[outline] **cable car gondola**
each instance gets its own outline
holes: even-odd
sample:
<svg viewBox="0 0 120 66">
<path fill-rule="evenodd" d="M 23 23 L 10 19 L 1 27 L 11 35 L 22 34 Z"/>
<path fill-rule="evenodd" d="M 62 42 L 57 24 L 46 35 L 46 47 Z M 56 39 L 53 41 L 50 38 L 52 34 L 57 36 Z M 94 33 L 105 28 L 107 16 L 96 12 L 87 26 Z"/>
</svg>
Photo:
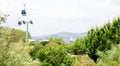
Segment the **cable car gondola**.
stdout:
<svg viewBox="0 0 120 66">
<path fill-rule="evenodd" d="M 26 23 L 23 19 L 22 23 L 23 21 L 23 24 L 27 24 Z"/>
<path fill-rule="evenodd" d="M 24 10 L 22 10 L 21 14 L 23 15 L 21 16 L 26 16 L 26 11 Z"/>
<path fill-rule="evenodd" d="M 18 25 L 22 25 L 21 21 L 18 21 Z"/>
<path fill-rule="evenodd" d="M 33 24 L 33 21 L 31 19 L 30 24 Z"/>
</svg>

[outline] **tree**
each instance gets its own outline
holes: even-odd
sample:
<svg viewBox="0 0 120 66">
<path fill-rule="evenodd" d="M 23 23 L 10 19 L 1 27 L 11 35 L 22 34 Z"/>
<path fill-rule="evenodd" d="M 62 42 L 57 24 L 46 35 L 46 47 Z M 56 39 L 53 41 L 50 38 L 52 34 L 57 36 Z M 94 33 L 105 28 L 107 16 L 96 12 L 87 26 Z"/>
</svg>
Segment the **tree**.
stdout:
<svg viewBox="0 0 120 66">
<path fill-rule="evenodd" d="M 101 51 L 105 51 L 111 49 L 111 46 L 114 44 L 120 44 L 120 18 L 116 18 L 118 19 L 114 19 L 112 23 L 109 22 L 102 27 L 101 28 L 97 27 L 94 29 L 89 30 L 87 36 L 85 38 L 85 42 L 87 50 L 88 53 L 91 58 L 95 60 L 93 61 L 96 61 L 98 57 L 96 54 L 97 50 Z"/>
<path fill-rule="evenodd" d="M 4 12 L 0 11 L 0 24 L 2 22 L 6 22 L 7 18 L 9 15 L 8 14 L 4 14 L 2 13 Z"/>
</svg>

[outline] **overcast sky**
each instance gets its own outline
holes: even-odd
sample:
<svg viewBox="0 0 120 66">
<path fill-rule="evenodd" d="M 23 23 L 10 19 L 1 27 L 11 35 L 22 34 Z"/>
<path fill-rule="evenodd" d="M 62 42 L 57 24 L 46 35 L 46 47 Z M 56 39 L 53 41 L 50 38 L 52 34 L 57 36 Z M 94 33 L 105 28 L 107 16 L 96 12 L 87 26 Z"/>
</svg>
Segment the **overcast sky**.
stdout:
<svg viewBox="0 0 120 66">
<path fill-rule="evenodd" d="M 2 24 L 3 26 L 7 26 L 12 28 L 23 29 L 21 30 L 26 30 L 26 25 L 19 26 L 17 25 L 18 21 L 18 17 L 21 17 L 21 19 L 23 19 L 21 15 L 21 10 L 23 9 L 23 5 L 26 4 L 27 17 L 25 17 L 29 20 L 32 19 L 34 23 L 33 25 L 29 25 L 29 32 L 30 32 L 32 36 L 38 36 L 52 34 L 60 32 L 72 32 L 77 33 L 86 32 L 91 28 L 97 26 L 101 26 L 105 24 L 108 20 L 112 20 L 115 16 L 116 17 L 120 16 L 120 0 L 0 0 L 0 10 L 6 13 L 10 14 L 10 16 L 8 18 L 7 23 Z"/>
</svg>

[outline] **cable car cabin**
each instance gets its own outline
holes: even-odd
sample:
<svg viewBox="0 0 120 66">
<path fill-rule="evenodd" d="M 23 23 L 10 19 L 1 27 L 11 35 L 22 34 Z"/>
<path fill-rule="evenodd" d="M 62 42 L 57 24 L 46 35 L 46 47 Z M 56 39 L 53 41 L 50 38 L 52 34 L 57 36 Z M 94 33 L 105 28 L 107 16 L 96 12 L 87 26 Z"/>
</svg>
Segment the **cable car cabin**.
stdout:
<svg viewBox="0 0 120 66">
<path fill-rule="evenodd" d="M 30 24 L 33 24 L 33 21 L 30 21 Z"/>
<path fill-rule="evenodd" d="M 22 10 L 21 14 L 23 15 L 21 16 L 26 16 L 26 11 L 24 10 Z"/>
<path fill-rule="evenodd" d="M 26 23 L 23 19 L 22 23 L 23 21 L 23 24 L 27 24 Z"/>
<path fill-rule="evenodd" d="M 21 20 L 20 22 L 19 20 L 18 25 L 22 25 Z"/>
</svg>

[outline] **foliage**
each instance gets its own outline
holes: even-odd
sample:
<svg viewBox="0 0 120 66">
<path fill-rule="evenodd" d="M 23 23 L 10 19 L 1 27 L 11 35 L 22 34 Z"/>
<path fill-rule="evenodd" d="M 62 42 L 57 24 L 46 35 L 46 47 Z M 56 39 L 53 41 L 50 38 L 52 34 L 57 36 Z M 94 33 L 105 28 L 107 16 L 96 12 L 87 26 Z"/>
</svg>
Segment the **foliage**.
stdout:
<svg viewBox="0 0 120 66">
<path fill-rule="evenodd" d="M 120 66 L 120 45 L 116 45 L 111 47 L 113 48 L 110 50 L 108 50 L 104 52 L 99 51 L 96 53 L 100 56 L 97 61 L 97 62 L 99 66 Z"/>
<path fill-rule="evenodd" d="M 7 18 L 9 15 L 8 14 L 4 14 L 1 10 L 0 13 L 0 24 L 2 22 L 6 22 Z"/>
<path fill-rule="evenodd" d="M 78 55 L 80 56 L 76 55 L 78 56 L 74 56 L 74 60 L 71 66 L 97 66 L 97 65 L 94 61 L 90 59 L 88 55 Z"/>
<path fill-rule="evenodd" d="M 21 40 L 25 41 L 26 36 L 26 32 L 21 30 L 16 29 L 12 29 L 11 33 L 13 34 L 11 34 L 13 37 L 12 36 L 13 40 L 13 41 L 17 41 Z M 28 32 L 28 38 L 31 38 L 30 34 Z"/>
<path fill-rule="evenodd" d="M 64 44 L 65 44 L 64 40 L 61 38 L 55 38 L 49 37 L 48 40 L 49 42 L 53 42 L 59 44 L 59 45 Z"/>
<path fill-rule="evenodd" d="M 30 51 L 32 50 L 33 46 L 28 45 L 30 44 L 25 43 L 22 41 L 19 40 L 24 40 L 25 34 L 25 32 L 20 30 L 7 28 L 0 27 L 0 66 L 40 66 L 40 62 L 37 60 L 33 60 L 29 54 Z M 0 23 L 3 22 L 5 22 L 7 18 L 5 17 L 9 16 L 1 13 L 0 14 Z"/>
<path fill-rule="evenodd" d="M 22 41 L 18 42 L 14 42 L 12 43 L 6 42 L 8 41 L 4 39 L 0 39 L 0 66 L 39 66 L 40 64 L 41 63 L 37 60 L 32 60 L 31 56 L 29 54 L 30 50 L 34 47 L 31 46 L 31 47 L 27 44 L 23 43 Z"/>
<path fill-rule="evenodd" d="M 47 46 L 45 45 L 49 44 L 50 41 L 41 41 L 37 43 L 41 45 L 43 46 Z"/>
<path fill-rule="evenodd" d="M 13 42 L 13 41 L 17 42 L 17 41 L 21 40 L 25 41 L 26 35 L 25 37 L 26 33 L 24 31 L 16 29 L 13 29 L 0 27 L 0 38 L 6 38 L 9 42 Z M 0 11 L 0 24 L 2 22 L 6 22 L 7 18 L 9 15 L 8 14 L 4 14 L 4 13 Z M 31 38 L 30 34 L 28 34 L 28 38 Z"/>
<path fill-rule="evenodd" d="M 72 58 L 68 55 L 67 56 L 66 48 L 65 50 L 64 45 L 60 45 L 54 42 L 49 42 L 48 44 L 44 45 L 40 44 L 36 45 L 32 52 L 31 53 L 32 56 L 35 60 L 36 58 L 40 60 L 42 66 L 70 66 L 72 62 Z"/>
<path fill-rule="evenodd" d="M 65 43 L 63 39 L 59 38 L 54 38 L 50 37 L 49 39 L 48 37 L 48 41 L 41 41 L 37 43 L 39 44 L 34 45 L 34 49 L 30 52 L 30 54 L 35 60 L 35 56 L 38 51 L 48 47 L 50 45 L 51 46 L 55 46 L 64 45 L 64 49 L 65 47 Z"/>
<path fill-rule="evenodd" d="M 85 38 L 85 42 L 88 53 L 90 57 L 96 61 L 98 57 L 96 54 L 97 50 L 104 51 L 111 49 L 111 46 L 114 44 L 119 44 L 120 42 L 120 18 L 116 18 L 118 19 L 115 19 L 114 18 L 113 23 L 111 23 L 109 22 L 102 27 L 101 28 L 97 27 L 94 29 L 90 29 L 92 30 L 88 31 L 88 34 Z"/>
<path fill-rule="evenodd" d="M 45 45 L 41 44 L 41 42 L 38 44 L 34 44 L 33 46 L 35 47 L 31 50 L 30 54 L 34 60 L 35 58 L 36 60 L 36 53 L 40 50 L 44 48 L 44 46 Z"/>
<path fill-rule="evenodd" d="M 5 39 L 9 42 L 16 42 L 20 40 L 25 41 L 26 35 L 25 37 L 26 33 L 24 31 L 16 29 L 12 29 L 3 27 L 0 27 L 0 38 L 4 38 Z M 31 37 L 29 33 L 29 39 Z"/>
<path fill-rule="evenodd" d="M 53 66 L 70 66 L 72 61 L 72 60 L 67 54 L 65 51 L 65 49 L 61 47 L 55 47 L 52 46 L 48 47 L 42 50 L 38 51 L 37 56 L 36 54 L 37 58 L 40 58 L 38 59 L 42 62 L 44 62 L 44 64 L 42 65 L 48 66 L 52 65 Z"/>
<path fill-rule="evenodd" d="M 68 49 L 68 53 L 69 52 L 76 55 L 85 54 L 86 52 L 86 47 L 84 41 L 85 43 L 84 38 L 80 38 L 78 39 L 72 44 L 71 45 Z"/>
</svg>

